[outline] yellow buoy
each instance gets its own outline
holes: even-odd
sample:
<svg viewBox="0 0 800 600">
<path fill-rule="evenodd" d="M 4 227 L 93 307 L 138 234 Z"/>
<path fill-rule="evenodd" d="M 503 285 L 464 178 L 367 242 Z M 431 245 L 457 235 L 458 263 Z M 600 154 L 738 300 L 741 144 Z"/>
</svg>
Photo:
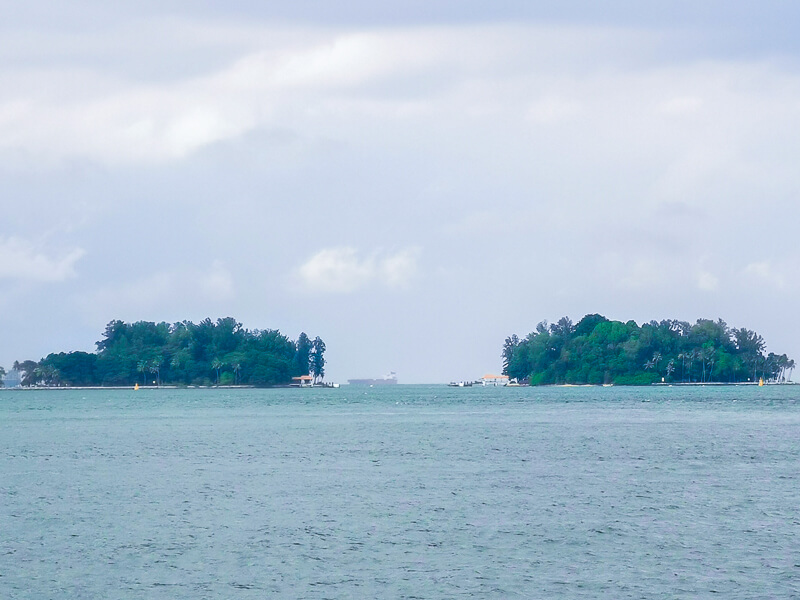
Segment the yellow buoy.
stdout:
<svg viewBox="0 0 800 600">
<path fill-rule="evenodd" d="M 135 385 L 134 390 L 136 391 L 140 390 L 139 389 L 138 381 Z"/>
<path fill-rule="evenodd" d="M 759 378 L 759 387 L 760 387 L 764 386 L 764 382 L 763 378 Z"/>
</svg>

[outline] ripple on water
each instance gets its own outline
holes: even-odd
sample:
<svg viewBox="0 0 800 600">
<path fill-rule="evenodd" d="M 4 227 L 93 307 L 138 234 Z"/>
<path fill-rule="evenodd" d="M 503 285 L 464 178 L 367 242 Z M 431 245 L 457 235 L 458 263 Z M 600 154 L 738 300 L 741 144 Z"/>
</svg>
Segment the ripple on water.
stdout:
<svg viewBox="0 0 800 600">
<path fill-rule="evenodd" d="M 19 393 L 0 404 L 0 524 L 0 598 L 209 598 L 492 597 L 737 598 L 798 596 L 800 525 L 796 511 L 797 468 L 800 450 L 800 411 L 790 386 L 785 389 L 727 388 L 450 390 L 442 387 L 398 386 L 357 396 L 340 389 L 305 395 L 299 390 L 166 390 L 149 394 L 144 403 L 130 391 Z"/>
</svg>

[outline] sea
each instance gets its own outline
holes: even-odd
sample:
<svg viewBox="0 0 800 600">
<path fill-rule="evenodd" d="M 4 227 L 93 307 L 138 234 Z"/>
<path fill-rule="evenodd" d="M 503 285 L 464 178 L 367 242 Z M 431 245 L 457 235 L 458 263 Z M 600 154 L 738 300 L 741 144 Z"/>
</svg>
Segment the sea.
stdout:
<svg viewBox="0 0 800 600">
<path fill-rule="evenodd" d="M 396 385 L 329 389 L 185 389 L 0 391 L 0 599 L 241 599 L 676 598 L 800 598 L 800 386 L 595 387 L 501 388 Z"/>
</svg>

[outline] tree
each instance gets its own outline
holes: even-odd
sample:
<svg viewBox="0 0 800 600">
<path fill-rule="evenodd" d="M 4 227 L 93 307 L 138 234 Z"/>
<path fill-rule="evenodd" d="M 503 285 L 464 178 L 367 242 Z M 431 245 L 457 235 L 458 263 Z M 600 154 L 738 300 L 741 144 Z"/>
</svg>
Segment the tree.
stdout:
<svg viewBox="0 0 800 600">
<path fill-rule="evenodd" d="M 666 373 L 667 379 L 671 380 L 672 373 L 674 372 L 675 368 L 675 363 L 674 359 L 670 359 L 667 364 L 666 369 Z"/>
<path fill-rule="evenodd" d="M 697 357 L 697 351 L 695 350 L 691 350 L 686 356 L 689 362 L 689 380 L 691 383 L 692 379 L 692 369 L 694 361 Z"/>
<path fill-rule="evenodd" d="M 314 383 L 324 378 L 324 367 L 325 363 L 324 354 L 326 348 L 325 344 L 321 338 L 317 336 L 312 343 L 310 355 L 310 373 L 313 377 Z"/>
<path fill-rule="evenodd" d="M 607 318 L 598 314 L 590 314 L 583 317 L 575 326 L 575 334 L 578 336 L 587 336 L 591 334 L 600 323 L 609 322 Z"/>
<path fill-rule="evenodd" d="M 96 371 L 97 355 L 92 353 L 76 351 L 66 353 L 50 354 L 39 363 L 43 367 L 49 367 L 58 372 L 58 382 L 69 386 L 89 386 L 96 385 Z"/>
<path fill-rule="evenodd" d="M 565 316 L 558 320 L 558 322 L 550 325 L 550 330 L 552 334 L 562 337 L 567 337 L 571 335 L 575 330 L 572 322 L 569 318 Z"/>
<path fill-rule="evenodd" d="M 745 360 L 753 365 L 753 381 L 757 381 L 757 370 L 759 362 L 763 359 L 762 353 L 765 347 L 764 339 L 755 332 L 743 328 L 732 330 L 736 347 L 743 356 Z"/>
<path fill-rule="evenodd" d="M 301 332 L 295 345 L 295 352 L 293 360 L 292 369 L 293 373 L 297 376 L 308 375 L 310 367 L 310 355 L 312 348 L 312 343 L 305 332 Z"/>
<path fill-rule="evenodd" d="M 219 385 L 220 377 L 220 371 L 224 364 L 222 361 L 215 357 L 211 364 L 211 368 L 216 371 L 216 385 Z"/>
<path fill-rule="evenodd" d="M 658 366 L 662 359 L 662 356 L 660 352 L 655 352 L 653 356 L 652 361 L 654 365 L 656 371 L 658 371 Z"/>
<path fill-rule="evenodd" d="M 713 381 L 713 371 L 714 365 L 716 361 L 717 350 L 712 346 L 706 346 L 703 353 L 704 367 L 704 375 L 705 373 L 705 361 L 707 361 L 709 366 L 708 381 Z"/>
<path fill-rule="evenodd" d="M 158 386 L 164 383 L 203 385 L 209 383 L 209 373 L 214 371 L 217 384 L 230 383 L 269 386 L 289 383 L 293 374 L 293 363 L 298 345 L 277 330 L 246 330 L 234 318 L 205 319 L 196 325 L 188 320 L 172 324 L 141 321 L 129 324 L 119 320 L 111 321 L 106 327 L 102 340 L 96 343 L 97 353 L 75 352 L 51 354 L 40 361 L 15 361 L 14 366 L 20 373 L 21 385 L 121 385 L 146 384 L 150 373 Z M 311 351 L 311 342 L 305 337 L 299 345 Z M 231 372 L 225 372 L 225 365 L 230 365 Z M 307 359 L 304 372 L 309 373 Z"/>
<path fill-rule="evenodd" d="M 37 362 L 30 360 L 26 360 L 21 363 L 17 361 L 14 362 L 14 369 L 20 372 L 21 379 L 19 384 L 24 387 L 29 387 L 35 385 L 37 382 L 37 369 L 39 369 L 39 365 Z"/>
<path fill-rule="evenodd" d="M 762 376 L 773 381 L 786 381 L 794 364 L 786 355 L 763 355 L 765 345 L 762 337 L 753 331 L 742 329 L 730 329 L 723 320 L 698 319 L 694 325 L 678 320 L 651 321 L 640 326 L 633 322 L 610 321 L 599 315 L 586 315 L 575 327 L 567 317 L 550 326 L 544 320 L 524 339 L 506 338 L 502 352 L 504 373 L 512 377 L 528 378 L 533 385 L 560 383 L 614 383 L 645 384 L 657 381 L 662 373 L 672 381 L 679 364 L 681 382 L 735 381 Z M 661 372 L 661 364 L 666 364 L 666 370 Z"/>
<path fill-rule="evenodd" d="M 515 333 L 511 336 L 506 338 L 504 345 L 502 354 L 503 362 L 503 366 L 502 375 L 509 375 L 509 369 L 513 356 L 514 351 L 521 341 Z"/>
<path fill-rule="evenodd" d="M 160 387 L 160 379 L 161 365 L 163 362 L 163 356 L 158 356 L 150 361 L 149 366 L 149 370 L 151 373 L 156 375 L 156 383 L 157 387 Z"/>
<path fill-rule="evenodd" d="M 146 385 L 146 374 L 149 368 L 148 362 L 145 360 L 139 360 L 137 363 L 137 371 L 142 374 L 142 381 L 143 385 Z"/>
<path fill-rule="evenodd" d="M 238 385 L 239 383 L 239 378 L 241 370 L 241 363 L 237 362 L 232 365 L 232 368 L 234 372 L 234 385 Z"/>
</svg>

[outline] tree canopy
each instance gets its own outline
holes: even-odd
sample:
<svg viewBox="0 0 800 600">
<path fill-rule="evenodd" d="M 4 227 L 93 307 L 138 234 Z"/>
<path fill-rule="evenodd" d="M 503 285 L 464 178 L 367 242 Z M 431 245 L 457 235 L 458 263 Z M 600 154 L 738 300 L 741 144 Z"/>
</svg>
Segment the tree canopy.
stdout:
<svg viewBox="0 0 800 600">
<path fill-rule="evenodd" d="M 722 320 L 699 319 L 694 325 L 684 321 L 673 320 L 651 321 L 640 326 L 633 321 L 613 321 L 597 314 L 589 314 L 575 324 L 566 316 L 550 325 L 545 321 L 540 322 L 532 333 L 520 340 L 516 335 L 506 338 L 502 351 L 504 374 L 520 380 L 527 379 L 532 385 L 553 384 L 616 384 L 641 385 L 659 382 L 696 382 L 700 383 L 756 381 L 760 378 L 770 381 L 787 381 L 796 363 L 785 355 L 765 354 L 765 341 L 756 332 L 743 328 L 731 328 Z"/>
<path fill-rule="evenodd" d="M 107 325 L 95 353 L 80 352 L 54 353 L 38 361 L 15 362 L 22 375 L 22 385 L 71 386 L 107 386 L 143 384 L 212 385 L 245 384 L 259 386 L 283 385 L 289 383 L 292 377 L 310 374 L 311 346 L 307 334 L 301 333 L 297 344 L 277 330 L 247 330 L 233 318 L 206 319 L 197 324 L 187 321 L 172 324 L 141 321 L 130 323 L 114 320 Z M 316 347 L 321 362 L 325 348 L 319 337 Z"/>
</svg>

